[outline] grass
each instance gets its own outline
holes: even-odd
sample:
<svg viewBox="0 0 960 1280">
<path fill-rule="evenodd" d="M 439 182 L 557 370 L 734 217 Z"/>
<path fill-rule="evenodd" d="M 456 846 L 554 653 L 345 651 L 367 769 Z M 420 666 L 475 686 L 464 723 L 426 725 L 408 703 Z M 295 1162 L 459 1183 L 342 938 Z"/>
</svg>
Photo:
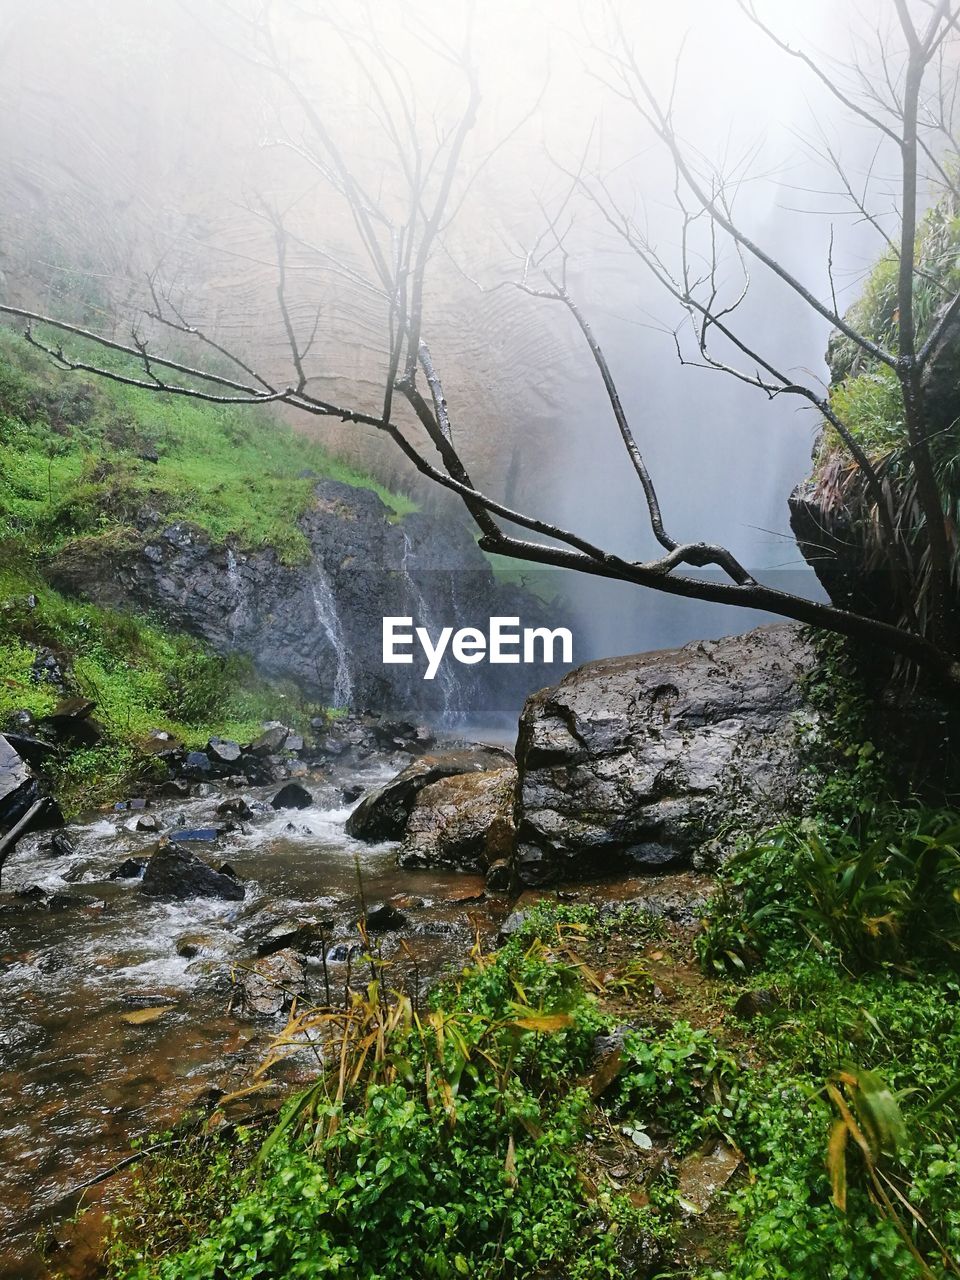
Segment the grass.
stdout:
<svg viewBox="0 0 960 1280">
<path fill-rule="evenodd" d="M 134 388 L 76 373 L 62 373 L 11 330 L 0 331 L 0 537 L 21 536 L 53 553 L 71 538 L 133 525 L 138 512 L 149 507 L 166 521 L 187 520 L 206 530 L 215 542 L 234 541 L 241 550 L 273 545 L 285 563 L 305 561 L 310 551 L 296 521 L 309 507 L 317 478 L 328 478 L 375 491 L 397 518 L 417 509 L 415 503 L 347 465 L 263 409 L 249 406 L 220 406 Z M 146 461 L 143 454 L 156 454 L 157 462 Z"/>
</svg>

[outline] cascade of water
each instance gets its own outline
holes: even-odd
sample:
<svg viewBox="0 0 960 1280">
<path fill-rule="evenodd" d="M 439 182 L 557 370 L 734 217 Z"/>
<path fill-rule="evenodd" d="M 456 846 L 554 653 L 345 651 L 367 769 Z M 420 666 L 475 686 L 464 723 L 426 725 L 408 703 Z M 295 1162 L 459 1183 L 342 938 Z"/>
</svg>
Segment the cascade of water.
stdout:
<svg viewBox="0 0 960 1280">
<path fill-rule="evenodd" d="M 233 549 L 228 547 L 226 553 L 226 560 L 227 578 L 230 592 L 231 606 L 229 618 L 231 638 L 236 641 L 238 632 L 243 624 L 247 621 L 248 613 L 247 586 L 240 572 L 238 560 Z"/>
<path fill-rule="evenodd" d="M 350 706 L 353 696 L 353 680 L 346 646 L 335 599 L 330 584 L 319 561 L 312 579 L 311 588 L 316 619 L 327 638 L 336 656 L 337 663 L 333 694 L 334 705 L 338 707 Z"/>
<path fill-rule="evenodd" d="M 412 551 L 412 545 L 408 531 L 402 530 L 404 548 L 400 563 L 401 574 L 414 604 L 415 624 L 426 626 L 433 634 L 439 629 L 433 626 L 432 611 L 421 588 L 410 572 L 409 561 Z M 463 714 L 462 689 L 455 670 L 447 663 L 441 663 L 436 679 L 441 689 L 443 698 L 442 719 L 444 724 L 449 724 Z M 452 614 L 450 621 L 458 625 L 456 614 Z M 455 571 L 450 575 L 455 579 Z"/>
</svg>

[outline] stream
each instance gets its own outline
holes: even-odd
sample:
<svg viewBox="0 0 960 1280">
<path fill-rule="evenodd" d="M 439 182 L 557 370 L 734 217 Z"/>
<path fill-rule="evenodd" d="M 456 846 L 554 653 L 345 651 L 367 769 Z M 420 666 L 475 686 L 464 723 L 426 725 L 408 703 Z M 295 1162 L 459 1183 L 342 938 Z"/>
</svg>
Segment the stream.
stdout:
<svg viewBox="0 0 960 1280">
<path fill-rule="evenodd" d="M 76 1188 L 129 1154 L 131 1140 L 163 1130 L 212 1086 L 229 1091 L 246 1085 L 284 1019 L 249 1020 L 230 1011 L 234 965 L 255 962 L 258 943 L 281 921 L 318 919 L 330 922 L 326 957 L 309 960 L 307 997 L 322 1003 L 327 980 L 336 998 L 349 977 L 361 908 L 401 895 L 406 923 L 401 931 L 380 935 L 383 955 L 409 990 L 464 962 L 477 934 L 490 946 L 513 904 L 485 896 L 480 876 L 397 868 L 394 844 L 367 845 L 346 837 L 343 789 L 376 787 L 410 760 L 393 756 L 313 771 L 303 779 L 315 801 L 311 809 L 262 812 L 212 843 L 189 845 L 214 866 L 227 860 L 246 885 L 241 903 L 202 898 L 166 903 L 142 896 L 137 878 L 111 879 L 110 874 L 124 859 L 151 851 L 159 835 L 135 831 L 137 812 L 99 813 L 65 828 L 74 852 L 58 856 L 50 851 L 50 832 L 23 839 L 5 866 L 0 906 L 0 1280 L 35 1280 L 49 1273 L 37 1246 L 38 1233 L 56 1230 L 77 1205 Z M 225 792 L 207 786 L 204 798 L 157 800 L 148 809 L 163 831 L 212 826 Z M 651 881 L 627 880 L 601 887 L 605 900 L 649 892 Z M 249 802 L 268 801 L 279 788 L 274 784 L 241 792 Z M 34 885 L 46 891 L 46 901 L 16 896 Z M 162 1009 L 142 1024 L 129 1020 L 131 1013 Z"/>
</svg>

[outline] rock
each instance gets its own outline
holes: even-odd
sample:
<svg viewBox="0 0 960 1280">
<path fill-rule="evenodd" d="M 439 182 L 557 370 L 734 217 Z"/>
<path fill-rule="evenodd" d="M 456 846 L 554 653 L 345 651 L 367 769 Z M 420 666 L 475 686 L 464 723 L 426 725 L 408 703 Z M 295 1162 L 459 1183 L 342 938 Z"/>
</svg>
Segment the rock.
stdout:
<svg viewBox="0 0 960 1280">
<path fill-rule="evenodd" d="M 408 917 L 391 902 L 384 902 L 374 906 L 367 911 L 365 922 L 367 929 L 371 932 L 390 932 L 398 930 L 406 926 Z"/>
<path fill-rule="evenodd" d="M 14 731 L 24 734 L 30 734 L 35 726 L 35 721 L 34 717 L 30 711 L 26 709 L 19 709 L 11 713 L 8 722 Z"/>
<path fill-rule="evenodd" d="M 429 754 L 419 757 L 386 784 L 368 793 L 346 821 L 347 835 L 370 842 L 399 839 L 403 836 L 409 815 L 420 791 L 443 778 L 473 772 L 481 772 L 500 769 L 513 764 L 513 757 L 505 750 L 489 746 L 477 746 L 441 754 Z"/>
<path fill-rule="evenodd" d="M 69 857 L 74 855 L 76 851 L 74 844 L 64 832 L 56 832 L 44 846 L 44 851 L 52 857 Z"/>
<path fill-rule="evenodd" d="M 197 781 L 201 781 L 208 777 L 212 770 L 211 760 L 205 752 L 193 751 L 187 753 L 183 761 L 182 770 L 184 777 Z"/>
<path fill-rule="evenodd" d="M 283 750 L 294 753 L 302 751 L 304 747 L 304 741 L 301 735 L 294 732 L 289 732 L 283 744 Z"/>
<path fill-rule="evenodd" d="M 253 817 L 256 811 L 244 797 L 231 797 L 219 803 L 216 807 L 217 816 L 235 818 L 241 820 L 247 820 Z"/>
<path fill-rule="evenodd" d="M 697 642 L 683 648 L 589 663 L 528 700 L 521 716 L 517 755 L 520 776 L 516 865 L 522 884 L 539 885 L 561 878 L 582 879 L 615 871 L 657 870 L 690 863 L 705 865 L 722 857 L 739 831 L 765 825 L 801 807 L 807 785 L 800 757 L 799 722 L 814 718 L 803 704 L 799 680 L 813 664 L 813 653 L 794 624 L 779 624 L 714 642 Z"/>
<path fill-rule="evenodd" d="M 515 834 L 514 816 L 517 776 L 516 767 L 509 765 L 503 768 L 463 774 L 442 778 L 419 791 L 407 821 L 405 838 L 398 852 L 398 864 L 403 867 L 440 867 L 484 873 L 496 861 L 512 857 Z"/>
<path fill-rule="evenodd" d="M 38 784 L 25 761 L 11 744 L 6 736 L 0 734 L 0 834 L 12 828 L 40 797 Z"/>
<path fill-rule="evenodd" d="M 232 876 L 216 871 L 201 860 L 191 851 L 169 843 L 161 847 L 149 858 L 139 890 L 144 896 L 168 900 L 182 900 L 194 897 L 206 897 L 237 901 L 245 897 L 245 887 Z"/>
<path fill-rule="evenodd" d="M 175 944 L 176 954 L 182 958 L 190 960 L 200 958 L 213 958 L 219 953 L 216 941 L 212 935 L 201 933 L 187 933 L 178 937 Z"/>
<path fill-rule="evenodd" d="M 211 760 L 219 764 L 234 764 L 241 758 L 241 748 L 237 743 L 213 737 L 207 744 L 206 753 Z"/>
<path fill-rule="evenodd" d="M 147 857 L 132 857 L 126 859 L 122 862 L 109 873 L 109 880 L 115 880 L 139 878 L 143 873 L 148 861 Z"/>
<path fill-rule="evenodd" d="M 76 746 L 96 746 L 101 740 L 103 732 L 102 727 L 92 716 L 95 706 L 92 701 L 78 697 L 70 697 L 61 701 L 47 718 L 46 723 L 57 738 Z"/>
<path fill-rule="evenodd" d="M 5 736 L 10 746 L 33 768 L 41 769 L 57 754 L 57 749 L 52 744 L 34 736 L 25 733 L 8 731 Z"/>
<path fill-rule="evenodd" d="M 312 807 L 313 798 L 308 790 L 297 782 L 289 782 L 272 798 L 271 805 L 274 810 L 296 809 L 300 810 Z"/>
<path fill-rule="evenodd" d="M 780 1006 L 780 1001 L 774 993 L 767 988 L 754 991 L 746 991 L 741 994 L 734 1007 L 734 1012 L 737 1017 L 748 1021 L 760 1016 L 768 1015 L 776 1011 Z"/>
<path fill-rule="evenodd" d="M 134 825 L 137 832 L 158 832 L 161 828 L 161 824 L 159 820 L 155 815 L 148 814 L 144 814 L 137 818 Z"/>
<path fill-rule="evenodd" d="M 49 648 L 39 648 L 31 668 L 30 678 L 34 684 L 49 684 L 61 692 L 65 688 L 65 682 L 62 670 L 54 653 Z"/>
<path fill-rule="evenodd" d="M 250 970 L 239 972 L 232 1005 L 235 1012 L 248 1018 L 274 1018 L 287 1011 L 296 997 L 302 994 L 305 988 L 306 970 L 302 961 L 291 950 L 281 950 L 255 962 Z"/>
<path fill-rule="evenodd" d="M 334 927 L 334 920 L 281 920 L 273 925 L 257 944 L 257 955 L 262 958 L 281 950 L 290 950 L 300 955 L 318 956 L 323 955 Z"/>
<path fill-rule="evenodd" d="M 346 805 L 352 804 L 364 794 L 365 787 L 359 784 L 352 784 L 341 789 L 341 801 Z"/>
<path fill-rule="evenodd" d="M 256 755 L 268 756 L 280 750 L 291 731 L 279 723 L 266 728 L 264 732 L 248 747 L 249 751 Z"/>
<path fill-rule="evenodd" d="M 191 789 L 190 783 L 185 779 L 179 778 L 175 778 L 162 783 L 157 787 L 156 792 L 157 796 L 179 799 L 190 797 Z"/>
<path fill-rule="evenodd" d="M 199 828 L 186 828 L 170 832 L 169 839 L 174 843 L 214 843 L 231 828 L 223 824 L 218 824 L 214 826 Z"/>
<path fill-rule="evenodd" d="M 501 859 L 494 862 L 489 866 L 486 876 L 486 887 L 489 892 L 498 894 L 511 892 L 514 886 L 514 873 L 512 861 Z"/>
<path fill-rule="evenodd" d="M 529 914 L 529 911 L 514 911 L 507 918 L 500 927 L 498 934 L 499 941 L 504 942 L 508 940 L 518 932 L 525 922 Z"/>
<path fill-rule="evenodd" d="M 707 1211 L 713 1202 L 718 1192 L 724 1188 L 740 1167 L 742 1160 L 740 1153 L 723 1141 L 714 1139 L 704 1148 L 686 1157 L 681 1163 L 678 1174 L 678 1187 L 681 1207 L 692 1213 L 701 1214 Z"/>
</svg>

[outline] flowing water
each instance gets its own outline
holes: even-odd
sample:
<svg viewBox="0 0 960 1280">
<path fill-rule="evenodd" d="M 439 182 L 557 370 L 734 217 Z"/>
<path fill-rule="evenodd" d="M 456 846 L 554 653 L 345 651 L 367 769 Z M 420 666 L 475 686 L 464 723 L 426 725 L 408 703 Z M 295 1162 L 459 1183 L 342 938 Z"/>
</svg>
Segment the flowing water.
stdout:
<svg viewBox="0 0 960 1280">
<path fill-rule="evenodd" d="M 337 663 L 333 693 L 333 707 L 343 707 L 352 703 L 353 685 L 350 662 L 341 626 L 335 598 L 328 580 L 318 560 L 313 577 L 312 592 L 316 619 L 326 635 L 335 654 Z"/>
<path fill-rule="evenodd" d="M 157 1131 L 213 1082 L 230 1090 L 248 1079 L 278 1023 L 245 1022 L 229 1011 L 232 960 L 253 961 L 258 939 L 279 919 L 318 917 L 332 921 L 327 972 L 335 991 L 344 983 L 362 892 L 368 905 L 402 891 L 413 899 L 404 937 L 424 983 L 450 963 L 462 962 L 472 942 L 476 907 L 462 901 L 483 891 L 479 878 L 397 869 L 393 846 L 367 846 L 347 838 L 342 827 L 349 812 L 339 793 L 343 784 L 375 785 L 406 761 L 341 771 L 335 782 L 317 772 L 304 780 L 316 802 L 308 810 L 263 813 L 211 844 L 190 846 L 214 865 L 227 859 L 247 886 L 242 903 L 202 899 L 167 904 L 142 897 L 137 879 L 110 880 L 110 872 L 126 858 L 149 850 L 158 836 L 131 832 L 137 813 L 102 814 L 66 829 L 76 851 L 67 857 L 49 853 L 49 835 L 25 839 L 4 868 L 0 928 L 0 1276 L 10 1280 L 45 1274 L 30 1252 L 30 1241 L 45 1218 L 54 1222 L 71 1208 L 70 1191 L 126 1154 L 132 1136 Z M 160 802 L 151 810 L 166 829 L 212 825 L 221 794 L 204 799 Z M 12 895 L 34 885 L 75 900 L 56 910 Z M 157 1021 L 133 1026 L 123 1015 L 155 1005 L 167 1010 Z M 324 999 L 322 961 L 308 969 L 308 996 Z M 202 959 L 177 955 L 182 935 L 200 935 Z M 278 788 L 245 789 L 248 799 L 269 799 Z M 396 953 L 398 934 L 384 939 L 385 958 Z M 480 928 L 495 927 L 487 907 Z"/>
</svg>

